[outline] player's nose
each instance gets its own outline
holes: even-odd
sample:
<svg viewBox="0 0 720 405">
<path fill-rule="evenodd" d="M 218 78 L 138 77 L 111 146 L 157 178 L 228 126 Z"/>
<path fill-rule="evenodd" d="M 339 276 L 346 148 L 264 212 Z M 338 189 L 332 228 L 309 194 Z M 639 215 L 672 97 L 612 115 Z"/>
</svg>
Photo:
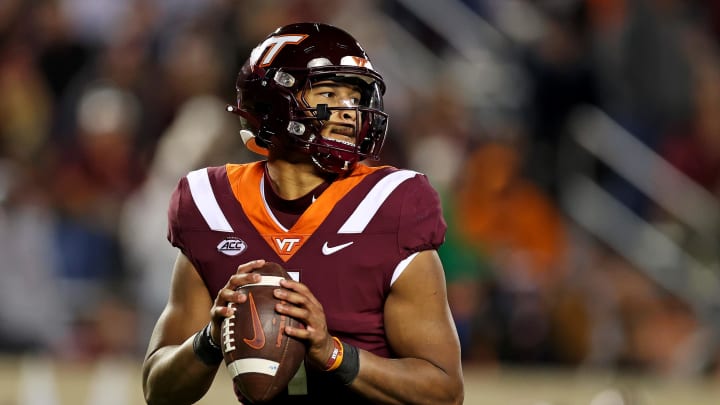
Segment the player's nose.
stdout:
<svg viewBox="0 0 720 405">
<path fill-rule="evenodd" d="M 355 122 L 356 115 L 356 111 L 354 110 L 340 110 L 340 118 L 344 121 Z"/>
</svg>

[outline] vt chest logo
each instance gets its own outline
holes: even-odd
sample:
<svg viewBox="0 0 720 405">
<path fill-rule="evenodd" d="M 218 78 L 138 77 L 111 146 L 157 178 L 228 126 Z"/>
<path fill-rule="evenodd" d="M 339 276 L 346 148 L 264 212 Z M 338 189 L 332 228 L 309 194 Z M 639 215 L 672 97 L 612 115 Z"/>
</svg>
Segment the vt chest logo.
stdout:
<svg viewBox="0 0 720 405">
<path fill-rule="evenodd" d="M 299 245 L 301 241 L 301 238 L 273 238 L 276 245 L 277 250 L 283 253 L 288 254 L 292 253 Z"/>
<path fill-rule="evenodd" d="M 307 238 L 307 235 L 291 234 L 283 234 L 279 235 L 265 235 L 266 239 L 275 252 L 285 261 L 289 260 L 291 256 L 295 254 L 303 245 Z"/>
</svg>

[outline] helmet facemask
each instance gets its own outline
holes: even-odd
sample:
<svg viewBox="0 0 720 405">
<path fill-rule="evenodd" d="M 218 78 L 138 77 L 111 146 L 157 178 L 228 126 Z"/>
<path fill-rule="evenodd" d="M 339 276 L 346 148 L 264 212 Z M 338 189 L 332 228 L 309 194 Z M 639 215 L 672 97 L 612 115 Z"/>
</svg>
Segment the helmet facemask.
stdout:
<svg viewBox="0 0 720 405">
<path fill-rule="evenodd" d="M 374 78 L 366 74 L 321 70 L 309 73 L 304 81 L 304 85 L 295 98 L 296 102 L 292 110 L 288 130 L 289 135 L 297 140 L 312 157 L 313 162 L 323 170 L 336 173 L 344 173 L 350 171 L 359 161 L 367 159 L 377 160 L 386 134 L 387 116 L 382 110 L 382 89 Z"/>
</svg>

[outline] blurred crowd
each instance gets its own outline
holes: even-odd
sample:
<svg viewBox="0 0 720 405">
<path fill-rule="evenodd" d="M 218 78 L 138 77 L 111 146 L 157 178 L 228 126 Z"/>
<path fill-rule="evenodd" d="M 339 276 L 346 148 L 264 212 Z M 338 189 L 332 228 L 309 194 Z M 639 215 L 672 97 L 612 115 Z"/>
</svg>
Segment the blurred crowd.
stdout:
<svg viewBox="0 0 720 405">
<path fill-rule="evenodd" d="M 432 80 L 398 95 L 388 75 L 389 140 L 380 161 L 425 172 L 443 197 L 448 234 L 440 253 L 446 270 L 449 299 L 467 362 L 494 366 L 506 363 L 626 368 L 663 373 L 717 373 L 718 325 L 698 316 L 695 305 L 661 287 L 649 275 L 572 220 L 560 200 L 568 173 L 581 167 L 639 217 L 666 230 L 673 217 L 616 172 L 574 147 L 567 123 L 577 109 L 588 104 L 603 110 L 620 126 L 716 198 L 720 196 L 720 3 L 708 0 L 454 0 L 461 8 L 486 21 L 506 39 L 511 62 L 504 65 L 518 78 L 498 85 L 499 93 L 468 102 L 468 84 L 451 71 L 436 71 Z M 222 0 L 5 0 L 0 3 L 0 318 L 0 352 L 39 352 L 72 359 L 90 359 L 106 355 L 141 355 L 155 320 L 166 301 L 175 252 L 165 239 L 167 201 L 180 176 L 198 167 L 257 159 L 242 147 L 235 118 L 223 109 L 235 99 L 234 78 L 250 49 L 276 27 L 294 21 L 321 21 L 339 25 L 362 39 L 370 55 L 384 40 L 380 22 L 389 20 L 402 27 L 440 59 L 452 54 L 452 42 L 415 14 L 406 1 Z M 697 258 L 720 275 L 715 251 Z"/>
</svg>

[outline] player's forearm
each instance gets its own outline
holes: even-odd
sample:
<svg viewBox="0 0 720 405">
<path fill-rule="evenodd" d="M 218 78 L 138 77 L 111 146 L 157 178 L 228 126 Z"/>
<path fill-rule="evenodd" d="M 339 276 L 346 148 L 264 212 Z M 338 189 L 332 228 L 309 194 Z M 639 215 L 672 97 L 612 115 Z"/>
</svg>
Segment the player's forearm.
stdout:
<svg viewBox="0 0 720 405">
<path fill-rule="evenodd" d="M 191 404 L 197 402 L 209 389 L 217 372 L 218 367 L 210 367 L 199 361 L 193 351 L 192 337 L 179 346 L 169 346 L 159 349 L 146 360 L 143 366 L 143 386 L 146 403 L 152 405 L 174 404 L 172 405 Z"/>
<path fill-rule="evenodd" d="M 358 375 L 352 383 L 350 387 L 378 403 L 389 404 L 462 404 L 464 394 L 462 377 L 456 370 L 446 371 L 425 360 L 409 358 L 401 359 L 386 359 L 361 350 L 360 355 L 360 370 Z"/>
</svg>

